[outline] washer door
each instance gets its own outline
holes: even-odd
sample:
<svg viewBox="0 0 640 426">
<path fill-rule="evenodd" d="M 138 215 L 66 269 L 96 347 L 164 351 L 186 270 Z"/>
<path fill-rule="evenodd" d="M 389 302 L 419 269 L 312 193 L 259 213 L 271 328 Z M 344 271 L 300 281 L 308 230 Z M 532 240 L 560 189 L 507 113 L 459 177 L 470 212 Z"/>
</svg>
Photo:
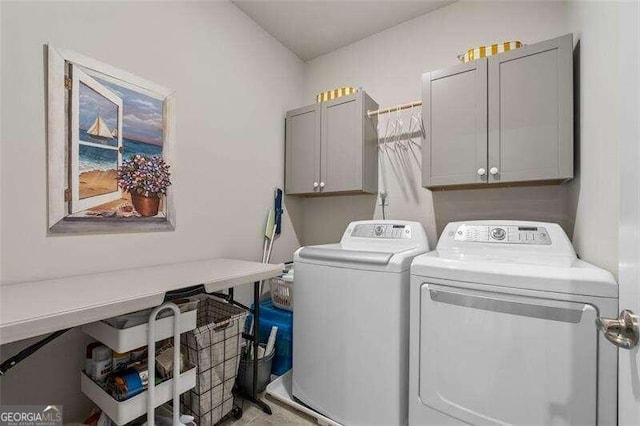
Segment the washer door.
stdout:
<svg viewBox="0 0 640 426">
<path fill-rule="evenodd" d="M 443 413 L 474 425 L 596 425 L 597 412 L 597 332 L 593 322 L 598 314 L 594 307 L 586 304 L 473 290 L 425 283 L 421 287 L 419 395 L 423 403 Z"/>
</svg>

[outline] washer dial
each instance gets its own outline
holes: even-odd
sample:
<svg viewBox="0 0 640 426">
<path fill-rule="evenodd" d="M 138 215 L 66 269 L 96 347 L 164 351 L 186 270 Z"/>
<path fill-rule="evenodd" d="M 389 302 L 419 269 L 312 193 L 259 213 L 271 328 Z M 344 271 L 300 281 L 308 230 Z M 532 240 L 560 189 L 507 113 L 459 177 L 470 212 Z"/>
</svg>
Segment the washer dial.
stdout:
<svg viewBox="0 0 640 426">
<path fill-rule="evenodd" d="M 491 237 L 496 240 L 504 240 L 506 236 L 506 231 L 502 228 L 492 228 L 490 232 Z"/>
</svg>

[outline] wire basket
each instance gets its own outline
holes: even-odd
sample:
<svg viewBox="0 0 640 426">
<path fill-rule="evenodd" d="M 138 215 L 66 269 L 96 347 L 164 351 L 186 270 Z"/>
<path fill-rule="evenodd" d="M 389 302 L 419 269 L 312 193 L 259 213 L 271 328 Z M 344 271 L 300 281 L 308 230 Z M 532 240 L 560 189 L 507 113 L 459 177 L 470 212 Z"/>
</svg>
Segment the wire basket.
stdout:
<svg viewBox="0 0 640 426">
<path fill-rule="evenodd" d="M 293 291 L 293 279 L 284 279 L 281 277 L 277 277 L 269 280 L 272 301 L 274 306 L 284 310 L 293 311 L 294 294 Z"/>
<path fill-rule="evenodd" d="M 200 297 L 197 319 L 197 328 L 182 335 L 181 342 L 186 354 L 187 359 L 197 366 L 196 387 L 181 396 L 182 411 L 195 417 L 196 424 L 205 425 L 212 425 L 216 423 L 232 411 L 234 407 L 232 391 L 237 374 L 240 358 L 241 336 L 243 325 L 248 312 L 243 309 L 209 296 Z"/>
</svg>

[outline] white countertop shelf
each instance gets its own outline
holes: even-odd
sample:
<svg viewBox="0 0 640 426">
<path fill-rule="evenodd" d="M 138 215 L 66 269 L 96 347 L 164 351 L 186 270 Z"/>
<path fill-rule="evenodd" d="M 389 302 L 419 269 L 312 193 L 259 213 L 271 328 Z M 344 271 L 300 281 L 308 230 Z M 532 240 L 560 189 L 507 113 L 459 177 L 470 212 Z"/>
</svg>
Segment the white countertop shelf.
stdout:
<svg viewBox="0 0 640 426">
<path fill-rule="evenodd" d="M 132 312 L 157 306 L 163 303 L 165 292 L 202 284 L 209 293 L 244 284 L 268 279 L 280 275 L 283 264 L 264 264 L 257 262 L 227 259 L 209 259 L 205 260 L 75 276 L 39 281 L 15 283 L 0 286 L 0 345 Z"/>
</svg>

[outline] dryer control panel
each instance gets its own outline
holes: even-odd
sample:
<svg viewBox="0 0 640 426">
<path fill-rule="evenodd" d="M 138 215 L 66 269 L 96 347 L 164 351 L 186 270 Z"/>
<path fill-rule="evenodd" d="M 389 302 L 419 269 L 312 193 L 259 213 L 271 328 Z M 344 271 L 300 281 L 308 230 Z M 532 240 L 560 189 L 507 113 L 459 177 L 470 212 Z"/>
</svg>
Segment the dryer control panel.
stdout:
<svg viewBox="0 0 640 426">
<path fill-rule="evenodd" d="M 575 251 L 565 232 L 559 224 L 546 222 L 503 220 L 479 220 L 477 221 L 453 222 L 447 224 L 440 237 L 436 249 L 438 256 L 445 258 L 466 259 L 482 259 L 488 261 L 504 261 L 527 264 L 571 266 L 577 259 Z"/>
<path fill-rule="evenodd" d="M 511 244 L 551 245 L 551 238 L 546 228 L 539 226 L 492 225 L 460 225 L 455 232 L 454 238 L 456 241 L 494 243 Z"/>
</svg>

